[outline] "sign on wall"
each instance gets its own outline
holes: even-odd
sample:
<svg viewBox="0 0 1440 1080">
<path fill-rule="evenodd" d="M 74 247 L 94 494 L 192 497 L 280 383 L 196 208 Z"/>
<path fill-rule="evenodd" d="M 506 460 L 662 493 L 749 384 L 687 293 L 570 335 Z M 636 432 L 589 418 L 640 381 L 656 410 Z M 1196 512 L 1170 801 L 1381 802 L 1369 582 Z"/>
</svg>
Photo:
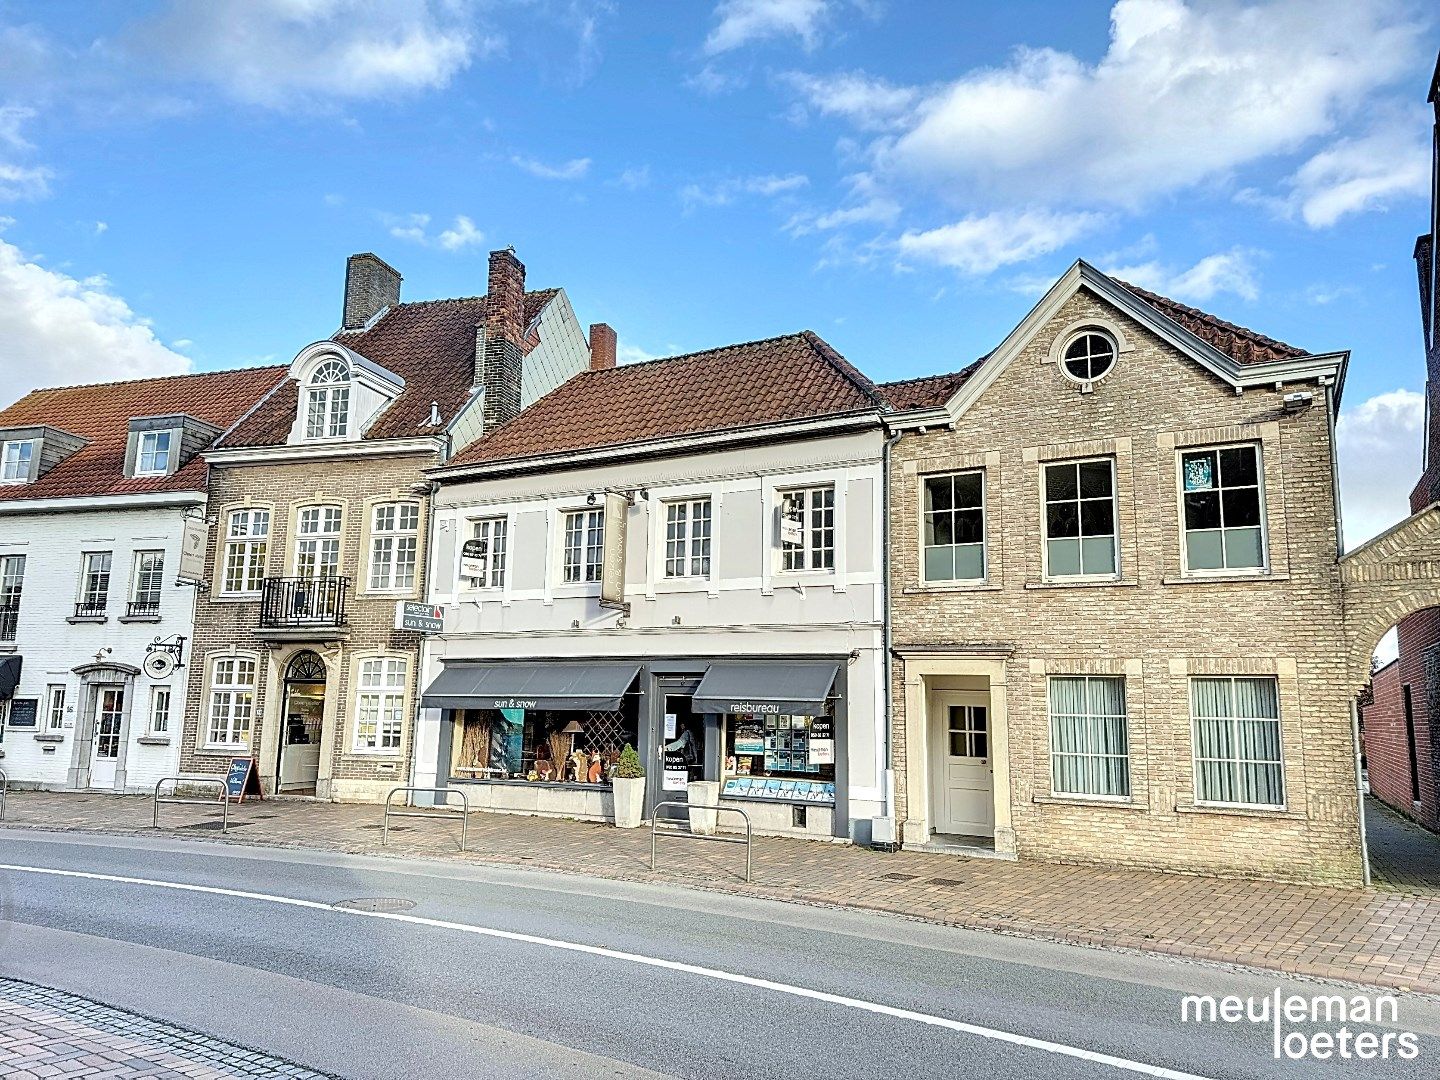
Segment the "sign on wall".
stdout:
<svg viewBox="0 0 1440 1080">
<path fill-rule="evenodd" d="M 472 539 L 464 542 L 461 553 L 460 570 L 460 577 L 476 580 L 483 584 L 489 572 L 489 561 L 488 541 L 484 539 Z"/>
<path fill-rule="evenodd" d="M 626 541 L 629 501 L 626 496 L 615 493 L 607 493 L 605 497 L 605 508 L 600 603 L 604 607 L 624 608 Z"/>
<path fill-rule="evenodd" d="M 204 518 L 184 518 L 176 581 L 180 583 L 197 584 L 203 580 L 206 550 L 208 543 L 208 528 Z"/>
<path fill-rule="evenodd" d="M 444 610 L 442 606 L 405 601 L 397 601 L 394 629 L 429 634 L 444 633 Z"/>
<path fill-rule="evenodd" d="M 9 726 L 14 728 L 25 727 L 33 728 L 37 726 L 39 699 L 35 698 L 13 698 L 10 703 L 10 709 L 8 722 Z"/>
</svg>

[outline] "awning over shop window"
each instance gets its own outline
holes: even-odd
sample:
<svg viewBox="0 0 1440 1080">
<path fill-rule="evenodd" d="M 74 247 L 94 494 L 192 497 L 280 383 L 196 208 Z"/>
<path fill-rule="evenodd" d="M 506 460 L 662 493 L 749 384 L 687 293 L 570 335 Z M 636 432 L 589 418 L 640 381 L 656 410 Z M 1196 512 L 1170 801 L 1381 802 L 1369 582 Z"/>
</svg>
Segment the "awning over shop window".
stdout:
<svg viewBox="0 0 1440 1080">
<path fill-rule="evenodd" d="M 503 709 L 596 711 L 617 709 L 641 668 L 639 662 L 507 663 L 464 662 L 449 664 L 421 696 L 424 708 L 456 709 Z"/>
<path fill-rule="evenodd" d="M 0 701 L 8 700 L 13 697 L 15 691 L 18 687 L 21 675 L 22 657 L 15 655 L 0 658 Z"/>
<path fill-rule="evenodd" d="M 838 671 L 838 664 L 833 662 L 762 663 L 721 661 L 711 665 L 693 696 L 691 709 L 698 713 L 760 713 L 764 714 L 819 715 L 826 711 L 826 703 Z"/>
</svg>

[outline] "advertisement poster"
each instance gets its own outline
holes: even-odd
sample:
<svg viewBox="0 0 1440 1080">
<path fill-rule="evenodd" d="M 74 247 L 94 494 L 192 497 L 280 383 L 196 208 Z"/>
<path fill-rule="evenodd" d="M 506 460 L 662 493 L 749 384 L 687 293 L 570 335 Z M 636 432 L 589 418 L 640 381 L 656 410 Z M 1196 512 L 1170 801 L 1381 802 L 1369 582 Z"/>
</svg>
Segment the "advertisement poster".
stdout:
<svg viewBox="0 0 1440 1080">
<path fill-rule="evenodd" d="M 764 753 L 765 748 L 763 724 L 757 720 L 742 720 L 736 724 L 734 743 L 734 754 L 739 755 L 760 755 Z"/>
<path fill-rule="evenodd" d="M 834 721 L 831 717 L 822 716 L 812 718 L 810 725 L 807 763 L 811 765 L 835 764 Z"/>
<path fill-rule="evenodd" d="M 677 713 L 664 713 L 664 739 L 671 740 L 675 738 L 677 734 Z"/>
<path fill-rule="evenodd" d="M 664 757 L 664 766 L 662 780 L 662 790 L 667 791 L 684 791 L 688 790 L 689 770 L 684 749 L 674 750 L 667 748 Z"/>
</svg>

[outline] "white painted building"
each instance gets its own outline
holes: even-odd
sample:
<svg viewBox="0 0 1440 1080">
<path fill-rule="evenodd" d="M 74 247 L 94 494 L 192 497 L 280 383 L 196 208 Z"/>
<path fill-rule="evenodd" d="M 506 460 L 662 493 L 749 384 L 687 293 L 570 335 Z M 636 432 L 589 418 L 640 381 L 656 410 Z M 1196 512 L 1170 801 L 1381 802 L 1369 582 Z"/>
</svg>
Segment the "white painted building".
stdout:
<svg viewBox="0 0 1440 1080">
<path fill-rule="evenodd" d="M 257 369 L 36 391 L 0 413 L 0 754 L 9 782 L 53 789 L 144 790 L 177 770 L 196 586 L 178 582 L 185 540 L 202 541 L 207 471 L 198 453 L 251 408 L 283 376 L 284 368 Z"/>
</svg>

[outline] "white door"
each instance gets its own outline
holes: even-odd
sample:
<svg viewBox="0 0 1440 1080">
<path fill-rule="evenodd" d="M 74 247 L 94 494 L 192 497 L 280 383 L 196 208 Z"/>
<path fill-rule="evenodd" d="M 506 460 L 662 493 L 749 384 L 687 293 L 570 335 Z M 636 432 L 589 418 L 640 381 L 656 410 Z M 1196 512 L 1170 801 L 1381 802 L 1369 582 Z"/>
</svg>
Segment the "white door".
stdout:
<svg viewBox="0 0 1440 1080">
<path fill-rule="evenodd" d="M 96 707 L 90 782 L 92 788 L 114 789 L 116 766 L 119 755 L 121 731 L 124 712 L 124 688 L 117 686 L 103 686 L 96 689 Z"/>
<path fill-rule="evenodd" d="M 932 768 L 931 772 L 933 831 L 937 833 L 993 837 L 995 819 L 993 765 L 988 696 L 982 693 L 940 692 L 931 696 Z"/>
</svg>

